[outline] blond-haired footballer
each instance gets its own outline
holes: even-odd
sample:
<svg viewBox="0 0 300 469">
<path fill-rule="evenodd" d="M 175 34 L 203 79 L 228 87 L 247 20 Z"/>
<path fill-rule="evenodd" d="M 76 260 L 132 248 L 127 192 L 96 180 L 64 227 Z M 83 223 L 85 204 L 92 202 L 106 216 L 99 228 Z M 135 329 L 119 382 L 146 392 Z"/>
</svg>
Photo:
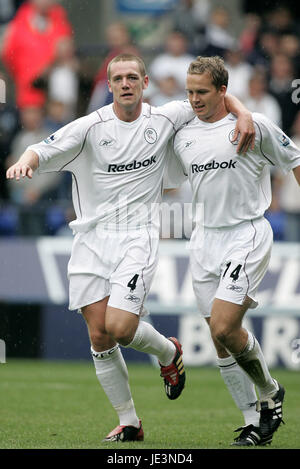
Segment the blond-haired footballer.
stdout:
<svg viewBox="0 0 300 469">
<path fill-rule="evenodd" d="M 271 443 L 273 435 L 282 421 L 282 406 L 285 390 L 270 374 L 259 344 L 254 335 L 243 327 L 242 321 L 247 309 L 257 307 L 256 294 L 258 287 L 268 268 L 273 240 L 272 230 L 264 215 L 271 202 L 270 168 L 279 167 L 285 172 L 292 171 L 300 185 L 300 151 L 284 132 L 262 114 L 252 113 L 256 131 L 254 148 L 249 148 L 245 156 L 238 154 L 234 133 L 237 118 L 226 109 L 225 103 L 228 74 L 220 57 L 199 57 L 189 66 L 186 83 L 187 95 L 196 116 L 177 132 L 174 138 L 174 150 L 181 164 L 175 166 L 176 159 L 170 160 L 169 172 L 173 171 L 173 176 L 186 175 L 191 183 L 194 213 L 197 214 L 197 206 L 204 206 L 204 234 L 196 225 L 191 237 L 190 263 L 194 290 L 199 310 L 207 320 L 217 353 L 217 360 L 223 378 L 235 402 L 244 415 L 245 425 L 237 430 L 241 433 L 232 444 L 240 446 L 265 445 Z M 258 390 L 259 398 L 257 403 L 255 386 Z"/>
</svg>

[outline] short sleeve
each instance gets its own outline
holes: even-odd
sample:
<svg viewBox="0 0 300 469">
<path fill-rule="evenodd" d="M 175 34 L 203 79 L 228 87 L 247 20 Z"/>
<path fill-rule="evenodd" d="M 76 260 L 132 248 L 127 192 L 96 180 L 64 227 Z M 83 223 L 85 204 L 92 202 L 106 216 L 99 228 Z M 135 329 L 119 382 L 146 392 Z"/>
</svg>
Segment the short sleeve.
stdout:
<svg viewBox="0 0 300 469">
<path fill-rule="evenodd" d="M 193 119 L 195 115 L 190 104 L 188 100 L 183 101 L 172 101 L 168 103 L 161 106 L 155 108 L 155 113 L 164 115 L 166 117 L 172 122 L 175 132 L 184 124 L 188 122 Z"/>
<path fill-rule="evenodd" d="M 163 189 L 172 189 L 180 187 L 188 178 L 187 174 L 185 173 L 184 169 L 180 160 L 175 153 L 173 147 L 173 138 L 169 140 L 167 148 L 167 157 L 166 161 L 167 161 L 164 173 L 163 180 Z"/>
<path fill-rule="evenodd" d="M 39 160 L 39 173 L 64 170 L 66 165 L 72 161 L 82 150 L 87 133 L 92 123 L 90 116 L 80 118 L 66 125 L 39 143 L 29 146 L 28 149 L 33 151 L 38 154 Z"/>
<path fill-rule="evenodd" d="M 296 167 L 300 165 L 300 149 L 295 144 L 280 128 L 264 115 L 257 113 L 253 113 L 253 119 L 258 129 L 257 136 L 259 140 L 260 150 L 261 153 L 271 165 L 280 167 L 283 172 L 287 173 Z"/>
</svg>

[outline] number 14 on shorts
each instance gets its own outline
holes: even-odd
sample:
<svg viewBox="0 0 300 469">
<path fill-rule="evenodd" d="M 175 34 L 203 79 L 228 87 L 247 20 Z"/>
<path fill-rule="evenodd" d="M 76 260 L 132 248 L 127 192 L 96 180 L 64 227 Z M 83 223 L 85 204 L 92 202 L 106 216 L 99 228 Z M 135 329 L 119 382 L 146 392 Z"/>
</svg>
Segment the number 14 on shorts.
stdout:
<svg viewBox="0 0 300 469">
<path fill-rule="evenodd" d="M 226 275 L 230 277 L 235 283 L 238 279 L 240 274 L 241 267 L 242 269 L 242 264 L 238 264 L 236 267 L 231 261 L 226 264 L 224 272 L 222 276 L 223 279 Z"/>
</svg>

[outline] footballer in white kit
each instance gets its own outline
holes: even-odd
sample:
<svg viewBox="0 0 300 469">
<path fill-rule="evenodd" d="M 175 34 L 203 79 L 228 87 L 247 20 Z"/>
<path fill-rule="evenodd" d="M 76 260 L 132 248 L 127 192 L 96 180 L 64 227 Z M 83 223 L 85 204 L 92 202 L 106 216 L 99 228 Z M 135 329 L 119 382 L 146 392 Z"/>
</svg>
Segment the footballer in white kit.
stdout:
<svg viewBox="0 0 300 469">
<path fill-rule="evenodd" d="M 143 103 L 141 115 L 134 122 L 126 122 L 118 119 L 114 112 L 112 104 L 104 107 L 67 125 L 42 142 L 28 147 L 39 155 L 39 172 L 62 171 L 70 171 L 73 178 L 72 193 L 76 219 L 69 224 L 76 235 L 68 268 L 70 284 L 70 310 L 78 309 L 110 295 L 109 305 L 138 314 L 142 312 L 143 302 L 149 290 L 157 262 L 159 216 L 158 205 L 161 199 L 162 189 L 162 178 L 167 157 L 166 143 L 178 128 L 194 116 L 188 101 L 174 101 L 158 108 Z M 129 251 L 131 256 L 125 255 Z"/>
<path fill-rule="evenodd" d="M 273 240 L 272 230 L 264 215 L 271 202 L 271 186 L 270 171 L 272 167 L 280 167 L 285 173 L 294 169 L 299 184 L 300 151 L 282 131 L 266 117 L 258 113 L 252 115 L 256 129 L 255 146 L 244 155 L 237 154 L 235 143 L 232 139 L 234 133 L 235 117 L 222 109 L 222 95 L 224 89 L 213 84 L 214 74 L 203 70 L 206 66 L 224 71 L 222 63 L 218 58 L 207 59 L 199 57 L 190 67 L 187 88 L 197 116 L 177 132 L 174 138 L 174 150 L 178 158 L 177 162 L 170 160 L 170 179 L 175 176 L 179 182 L 183 175 L 189 179 L 192 188 L 194 226 L 190 244 L 190 264 L 193 286 L 199 311 L 206 318 L 217 353 L 217 363 L 222 377 L 234 401 L 244 416 L 245 424 L 236 429 L 240 434 L 234 439 L 233 446 L 254 446 L 271 444 L 274 432 L 278 429 L 282 421 L 282 406 L 285 390 L 270 374 L 258 341 L 252 333 L 243 327 L 242 320 L 246 310 L 257 306 L 256 293 L 259 285 L 268 268 Z M 221 118 L 202 119 L 202 109 L 208 114 L 209 110 L 220 111 Z"/>
<path fill-rule="evenodd" d="M 204 233 L 195 226 L 191 239 L 191 268 L 194 289 L 200 311 L 205 317 L 209 317 L 214 297 L 227 301 L 242 305 L 247 295 L 252 299 L 252 308 L 258 304 L 255 298 L 257 289 L 268 267 L 273 239 L 271 227 L 263 215 L 271 202 L 270 168 L 278 166 L 286 173 L 300 165 L 300 152 L 291 140 L 274 124 L 262 114 L 253 113 L 253 118 L 256 128 L 255 148 L 242 155 L 236 154 L 236 146 L 232 141 L 236 119 L 231 113 L 222 119 L 212 123 L 202 121 L 197 117 L 177 132 L 174 141 L 174 149 L 192 186 L 193 200 L 193 211 L 195 215 L 198 206 L 204 206 L 203 221 Z"/>
<path fill-rule="evenodd" d="M 199 309 L 209 326 L 211 336 L 217 354 L 216 361 L 225 384 L 235 403 L 243 415 L 245 424 L 234 431 L 241 432 L 231 444 L 235 446 L 254 446 L 271 444 L 273 436 L 283 421 L 283 405 L 285 388 L 271 375 L 259 343 L 254 334 L 243 326 L 243 318 L 248 308 L 257 306 L 256 291 L 268 267 L 273 239 L 272 230 L 264 215 L 271 202 L 270 168 L 278 166 L 285 172 L 293 170 L 295 178 L 300 185 L 300 151 L 282 131 L 268 119 L 259 113 L 251 114 L 256 128 L 255 142 L 244 156 L 237 153 L 234 137 L 234 116 L 228 113 L 224 105 L 229 76 L 222 57 L 197 57 L 189 66 L 186 83 L 188 97 L 196 117 L 180 129 L 174 137 L 174 148 L 179 160 L 168 172 L 170 180 L 178 173 L 189 178 L 193 196 L 193 214 L 195 225 L 191 238 L 191 270 L 194 289 Z"/>
</svg>

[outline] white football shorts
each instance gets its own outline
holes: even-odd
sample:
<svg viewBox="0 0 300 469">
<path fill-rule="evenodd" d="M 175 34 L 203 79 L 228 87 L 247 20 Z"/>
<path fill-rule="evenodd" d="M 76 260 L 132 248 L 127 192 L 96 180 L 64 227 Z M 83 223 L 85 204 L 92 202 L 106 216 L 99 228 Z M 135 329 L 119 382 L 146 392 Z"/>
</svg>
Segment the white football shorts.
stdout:
<svg viewBox="0 0 300 469">
<path fill-rule="evenodd" d="M 268 268 L 273 241 L 273 232 L 268 221 L 263 217 L 256 220 L 242 223 L 234 227 L 217 229 L 204 229 L 203 239 L 198 243 L 202 247 L 197 249 L 197 238 L 193 233 L 191 239 L 190 264 L 194 291 L 199 311 L 205 317 L 210 317 L 213 302 L 215 298 L 242 305 L 247 296 L 252 300 L 250 308 L 255 308 L 258 304 L 255 298 L 258 287 Z"/>
<path fill-rule="evenodd" d="M 132 230 L 114 231 L 97 227 L 86 233 L 77 233 L 74 239 L 71 256 L 68 266 L 69 290 L 69 310 L 79 310 L 84 306 L 97 302 L 109 295 L 108 305 L 120 309 L 128 311 L 141 316 L 147 314 L 143 307 L 144 302 L 148 294 L 158 261 L 159 236 L 155 231 L 147 227 Z"/>
</svg>

